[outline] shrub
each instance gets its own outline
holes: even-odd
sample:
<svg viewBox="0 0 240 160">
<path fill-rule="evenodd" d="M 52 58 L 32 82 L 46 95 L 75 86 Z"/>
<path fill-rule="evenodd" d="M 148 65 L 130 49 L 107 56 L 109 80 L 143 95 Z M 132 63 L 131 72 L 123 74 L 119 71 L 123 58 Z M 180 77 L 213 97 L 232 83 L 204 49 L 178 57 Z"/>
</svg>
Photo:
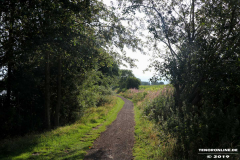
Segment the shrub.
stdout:
<svg viewBox="0 0 240 160">
<path fill-rule="evenodd" d="M 129 77 L 128 79 L 127 77 L 126 84 L 127 89 L 134 88 L 139 89 L 140 84 L 141 84 L 140 80 L 134 77 Z"/>
</svg>

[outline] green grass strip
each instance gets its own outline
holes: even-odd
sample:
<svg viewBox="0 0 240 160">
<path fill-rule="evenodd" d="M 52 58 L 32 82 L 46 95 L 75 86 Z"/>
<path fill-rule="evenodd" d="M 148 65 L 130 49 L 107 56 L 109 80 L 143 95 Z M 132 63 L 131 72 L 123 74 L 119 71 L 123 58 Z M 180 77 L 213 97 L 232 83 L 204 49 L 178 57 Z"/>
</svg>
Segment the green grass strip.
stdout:
<svg viewBox="0 0 240 160">
<path fill-rule="evenodd" d="M 146 132 L 147 129 L 151 129 L 151 122 L 150 122 L 142 117 L 142 112 L 134 103 L 135 124 L 136 122 L 135 129 L 135 141 L 133 151 L 133 155 L 135 160 L 152 159 L 153 159 L 154 155 L 154 148 L 150 145 L 149 136 L 150 138 L 149 132 Z"/>
<path fill-rule="evenodd" d="M 133 155 L 135 160 L 141 160 L 145 159 L 150 160 L 163 160 L 172 159 L 172 140 L 169 136 L 167 142 L 164 142 L 165 140 L 159 137 L 162 133 L 157 129 L 156 124 L 152 121 L 148 120 L 148 119 L 145 115 L 144 117 L 143 111 L 142 109 L 138 107 L 136 103 L 134 103 L 135 125 L 135 133 L 134 131 L 135 137 L 135 141 L 133 151 Z M 166 143 L 171 144 L 168 146 L 162 145 Z"/>
<path fill-rule="evenodd" d="M 99 107 L 90 112 L 88 116 L 79 123 L 77 123 L 67 126 L 61 127 L 57 129 L 47 132 L 40 134 L 35 134 L 12 140 L 9 140 L 0 144 L 0 159 L 7 160 L 34 159 L 38 160 L 39 159 L 43 160 L 52 159 L 58 159 L 56 160 L 67 159 L 69 160 L 74 159 L 83 159 L 86 152 L 93 144 L 94 140 L 99 137 L 100 133 L 106 130 L 106 126 L 111 124 L 116 118 L 119 112 L 122 108 L 124 104 L 123 100 L 117 97 L 117 102 L 114 107 L 110 107 L 110 111 L 106 111 L 105 107 Z M 97 127 L 97 130 L 92 128 Z"/>
</svg>

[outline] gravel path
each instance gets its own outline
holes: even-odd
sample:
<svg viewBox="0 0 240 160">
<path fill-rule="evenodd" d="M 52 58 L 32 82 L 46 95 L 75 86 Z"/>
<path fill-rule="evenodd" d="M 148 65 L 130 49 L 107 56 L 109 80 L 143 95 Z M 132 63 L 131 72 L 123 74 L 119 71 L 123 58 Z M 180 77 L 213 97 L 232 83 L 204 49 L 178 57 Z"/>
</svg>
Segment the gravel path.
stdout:
<svg viewBox="0 0 240 160">
<path fill-rule="evenodd" d="M 134 127 L 135 125 L 134 118 L 133 103 L 125 98 L 118 96 L 119 97 L 123 99 L 125 103 L 123 107 L 119 113 L 116 119 L 112 124 L 107 127 L 106 131 L 102 132 L 99 138 L 95 140 L 95 141 L 92 148 L 88 151 L 86 156 L 85 156 L 84 160 L 113 160 L 111 159 L 118 160 L 129 160 L 133 159 L 132 150 L 134 143 Z"/>
</svg>

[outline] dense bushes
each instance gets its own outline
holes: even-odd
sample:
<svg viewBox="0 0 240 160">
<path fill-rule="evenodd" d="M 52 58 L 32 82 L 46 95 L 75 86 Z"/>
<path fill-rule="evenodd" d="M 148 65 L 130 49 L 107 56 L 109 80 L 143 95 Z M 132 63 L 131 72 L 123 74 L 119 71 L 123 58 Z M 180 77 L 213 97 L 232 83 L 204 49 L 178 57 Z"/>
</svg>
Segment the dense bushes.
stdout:
<svg viewBox="0 0 240 160">
<path fill-rule="evenodd" d="M 127 77 L 126 83 L 126 87 L 127 89 L 134 88 L 139 89 L 140 83 L 141 83 L 140 80 L 134 77 L 129 77 L 128 79 Z"/>
<path fill-rule="evenodd" d="M 171 147 L 166 144 L 165 145 L 171 148 L 172 155 L 168 155 L 171 157 L 187 159 L 194 159 L 198 158 L 203 159 L 197 153 L 199 148 L 209 147 L 210 148 L 235 148 L 239 149 L 239 136 L 240 131 L 239 124 L 239 109 L 233 98 L 235 96 L 223 98 L 224 94 L 218 95 L 222 101 L 216 102 L 213 103 L 213 98 L 205 97 L 205 102 L 201 108 L 184 102 L 181 112 L 179 107 L 175 107 L 175 98 L 174 100 L 175 89 L 170 85 L 168 85 L 151 91 L 151 86 L 145 88 L 140 90 L 134 89 L 130 89 L 124 92 L 120 93 L 123 96 L 132 100 L 137 104 L 141 103 L 140 107 L 143 111 L 143 117 L 146 117 L 150 120 L 154 121 L 157 126 L 161 138 L 165 139 L 167 135 L 177 141 Z M 229 107 L 227 108 L 222 105 L 223 101 Z M 232 158 L 237 158 L 238 155 L 232 155 Z M 228 98 L 231 101 L 227 101 Z"/>
<path fill-rule="evenodd" d="M 121 95 L 127 98 L 131 99 L 135 102 L 137 102 L 143 99 L 144 99 L 147 94 L 148 93 L 142 90 L 140 90 L 133 88 L 134 89 L 130 89 L 120 92 Z"/>
<path fill-rule="evenodd" d="M 234 104 L 234 97 L 221 97 L 225 94 L 219 95 L 222 101 L 216 102 L 213 103 L 213 99 L 208 97 L 205 98 L 205 101 L 200 109 L 198 106 L 192 106 L 191 104 L 183 102 L 182 108 L 175 107 L 175 101 L 173 97 L 173 92 L 169 90 L 168 94 L 161 94 L 150 103 L 146 103 L 144 109 L 144 113 L 151 119 L 162 126 L 161 129 L 164 130 L 165 134 L 169 134 L 177 139 L 177 144 L 175 147 L 175 153 L 174 151 L 176 157 L 187 157 L 191 159 L 197 158 L 197 153 L 199 148 L 209 147 L 210 148 L 238 148 L 240 132 L 239 125 L 239 108 L 236 103 Z M 225 100 L 229 99 L 228 104 L 228 108 L 221 103 Z"/>
<path fill-rule="evenodd" d="M 240 149 L 240 91 L 239 87 L 240 81 L 240 49 L 239 45 L 240 41 L 240 30 L 239 21 L 240 1 L 224 0 L 226 1 L 201 1 L 191 0 L 187 2 L 171 0 L 165 1 L 152 0 L 149 4 L 147 0 L 135 1 L 130 4 L 126 3 L 125 13 L 133 12 L 138 9 L 145 13 L 149 31 L 152 35 L 153 48 L 155 48 L 156 53 L 150 66 L 156 71 L 155 79 L 160 79 L 166 77 L 174 87 L 173 102 L 166 98 L 157 100 L 149 106 L 146 112 L 157 120 L 158 115 L 164 124 L 165 131 L 170 133 L 176 137 L 177 141 L 176 149 L 178 154 L 176 157 L 187 159 L 192 159 L 197 158 L 198 153 L 198 148 L 236 148 Z M 159 52 L 161 45 L 155 44 L 158 40 L 165 44 L 167 49 L 165 52 Z M 155 57 L 162 58 L 163 61 L 155 59 Z"/>
<path fill-rule="evenodd" d="M 138 78 L 137 79 L 134 75 L 131 70 L 120 70 L 120 79 L 118 83 L 118 88 L 119 86 L 118 93 L 123 92 L 124 92 L 128 89 L 133 88 L 139 89 L 139 87 L 141 83 L 141 82 Z"/>
<path fill-rule="evenodd" d="M 45 127 L 43 122 L 44 116 L 44 70 L 38 68 L 32 69 L 22 65 L 14 70 L 16 80 L 11 84 L 15 87 L 12 90 L 12 97 L 14 98 L 11 102 L 12 107 L 10 108 L 2 107 L 1 116 L 4 120 L 0 122 L 2 132 L 0 133 L 2 138 L 13 135 L 22 135 L 33 131 L 35 132 L 42 131 Z M 112 94 L 111 85 L 110 81 L 114 81 L 114 77 L 108 76 L 107 75 L 103 76 L 102 72 L 94 70 L 94 71 L 89 70 L 81 73 L 75 73 L 63 69 L 62 85 L 61 89 L 62 93 L 62 97 L 59 118 L 59 122 L 61 126 L 67 124 L 74 122 L 82 116 L 86 108 L 100 106 L 107 102 L 111 101 L 108 96 L 108 95 Z M 57 102 L 57 96 L 56 92 L 57 88 L 56 83 L 56 76 L 54 70 L 52 70 L 51 79 L 51 113 L 51 124 L 54 125 L 54 112 Z M 111 61 L 106 63 L 112 63 Z M 106 83 L 108 79 L 109 83 Z"/>
<path fill-rule="evenodd" d="M 135 142 L 133 152 L 137 159 L 174 159 L 173 152 L 174 154 L 174 149 L 173 149 L 176 144 L 176 139 L 172 135 L 163 130 L 167 128 L 165 121 L 162 121 L 164 113 L 167 112 L 171 115 L 171 109 L 167 108 L 164 108 L 163 104 L 166 102 L 166 97 L 171 97 L 173 91 L 173 87 L 170 85 L 155 85 L 153 86 L 140 86 L 141 90 L 134 89 L 130 89 L 124 92 L 119 93 L 123 96 L 130 99 L 134 102 L 135 118 L 136 123 L 135 132 Z M 171 98 L 167 101 L 171 103 L 175 102 Z"/>
<path fill-rule="evenodd" d="M 18 1 L 6 0 L 0 2 L 1 25 L 0 32 L 0 81 L 0 93 L 5 93 L 0 95 L 1 104 L 0 120 L 0 139 L 10 136 L 17 135 L 22 135 L 33 131 L 35 132 L 52 129 L 62 125 L 71 123 L 83 115 L 83 110 L 89 107 L 102 105 L 104 103 L 110 101 L 107 97 L 111 92 L 111 88 L 117 80 L 119 70 L 117 60 L 112 57 L 119 57 L 118 53 L 113 53 L 104 47 L 109 43 L 122 47 L 126 43 L 134 47 L 138 40 L 129 39 L 129 30 L 124 28 L 118 21 L 117 17 L 101 2 L 95 0 L 91 1 L 87 0 L 65 1 L 58 0 L 54 1 L 44 1 L 34 0 Z M 112 27 L 98 27 L 91 23 L 96 23 L 100 26 L 103 19 Z M 117 36 L 121 30 L 121 41 L 116 42 Z"/>
</svg>

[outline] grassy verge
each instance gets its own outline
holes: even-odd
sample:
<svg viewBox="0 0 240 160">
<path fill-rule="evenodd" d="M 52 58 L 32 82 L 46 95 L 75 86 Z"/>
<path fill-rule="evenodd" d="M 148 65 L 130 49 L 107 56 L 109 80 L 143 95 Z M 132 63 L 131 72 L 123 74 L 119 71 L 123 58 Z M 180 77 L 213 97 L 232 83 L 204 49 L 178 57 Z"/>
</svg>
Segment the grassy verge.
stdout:
<svg viewBox="0 0 240 160">
<path fill-rule="evenodd" d="M 19 138 L 11 140 L 4 140 L 0 145 L 0 159 L 6 160 L 29 159 L 83 159 L 86 152 L 92 145 L 94 141 L 100 134 L 102 132 L 106 130 L 106 126 L 112 123 L 116 118 L 118 113 L 124 105 L 124 101 L 119 98 L 115 97 L 113 103 L 100 107 L 87 109 L 84 117 L 80 120 L 74 124 L 68 126 L 60 127 L 54 130 L 40 134 L 34 134 Z"/>
<path fill-rule="evenodd" d="M 171 87 L 168 85 L 158 85 L 154 86 L 140 86 L 139 90 L 134 89 L 130 89 L 119 94 L 133 101 L 134 105 L 135 123 L 136 123 L 135 128 L 135 141 L 133 151 L 134 159 L 137 160 L 149 159 L 156 160 L 175 159 L 173 158 L 174 152 L 174 145 L 176 144 L 176 140 L 169 135 L 167 135 L 162 131 L 160 123 L 156 123 L 154 120 L 150 120 L 144 113 L 145 108 L 150 104 L 151 104 L 153 100 L 159 96 L 164 92 L 164 88 Z"/>
<path fill-rule="evenodd" d="M 157 126 L 154 122 L 149 120 L 144 116 L 143 111 L 141 107 L 135 103 L 134 103 L 135 123 L 136 121 L 135 130 L 135 142 L 133 150 L 133 154 L 136 160 L 148 159 L 159 160 L 171 159 L 173 154 L 172 152 L 174 144 L 175 144 L 175 140 L 170 137 L 170 136 L 166 135 L 160 130 L 160 126 Z"/>
</svg>

